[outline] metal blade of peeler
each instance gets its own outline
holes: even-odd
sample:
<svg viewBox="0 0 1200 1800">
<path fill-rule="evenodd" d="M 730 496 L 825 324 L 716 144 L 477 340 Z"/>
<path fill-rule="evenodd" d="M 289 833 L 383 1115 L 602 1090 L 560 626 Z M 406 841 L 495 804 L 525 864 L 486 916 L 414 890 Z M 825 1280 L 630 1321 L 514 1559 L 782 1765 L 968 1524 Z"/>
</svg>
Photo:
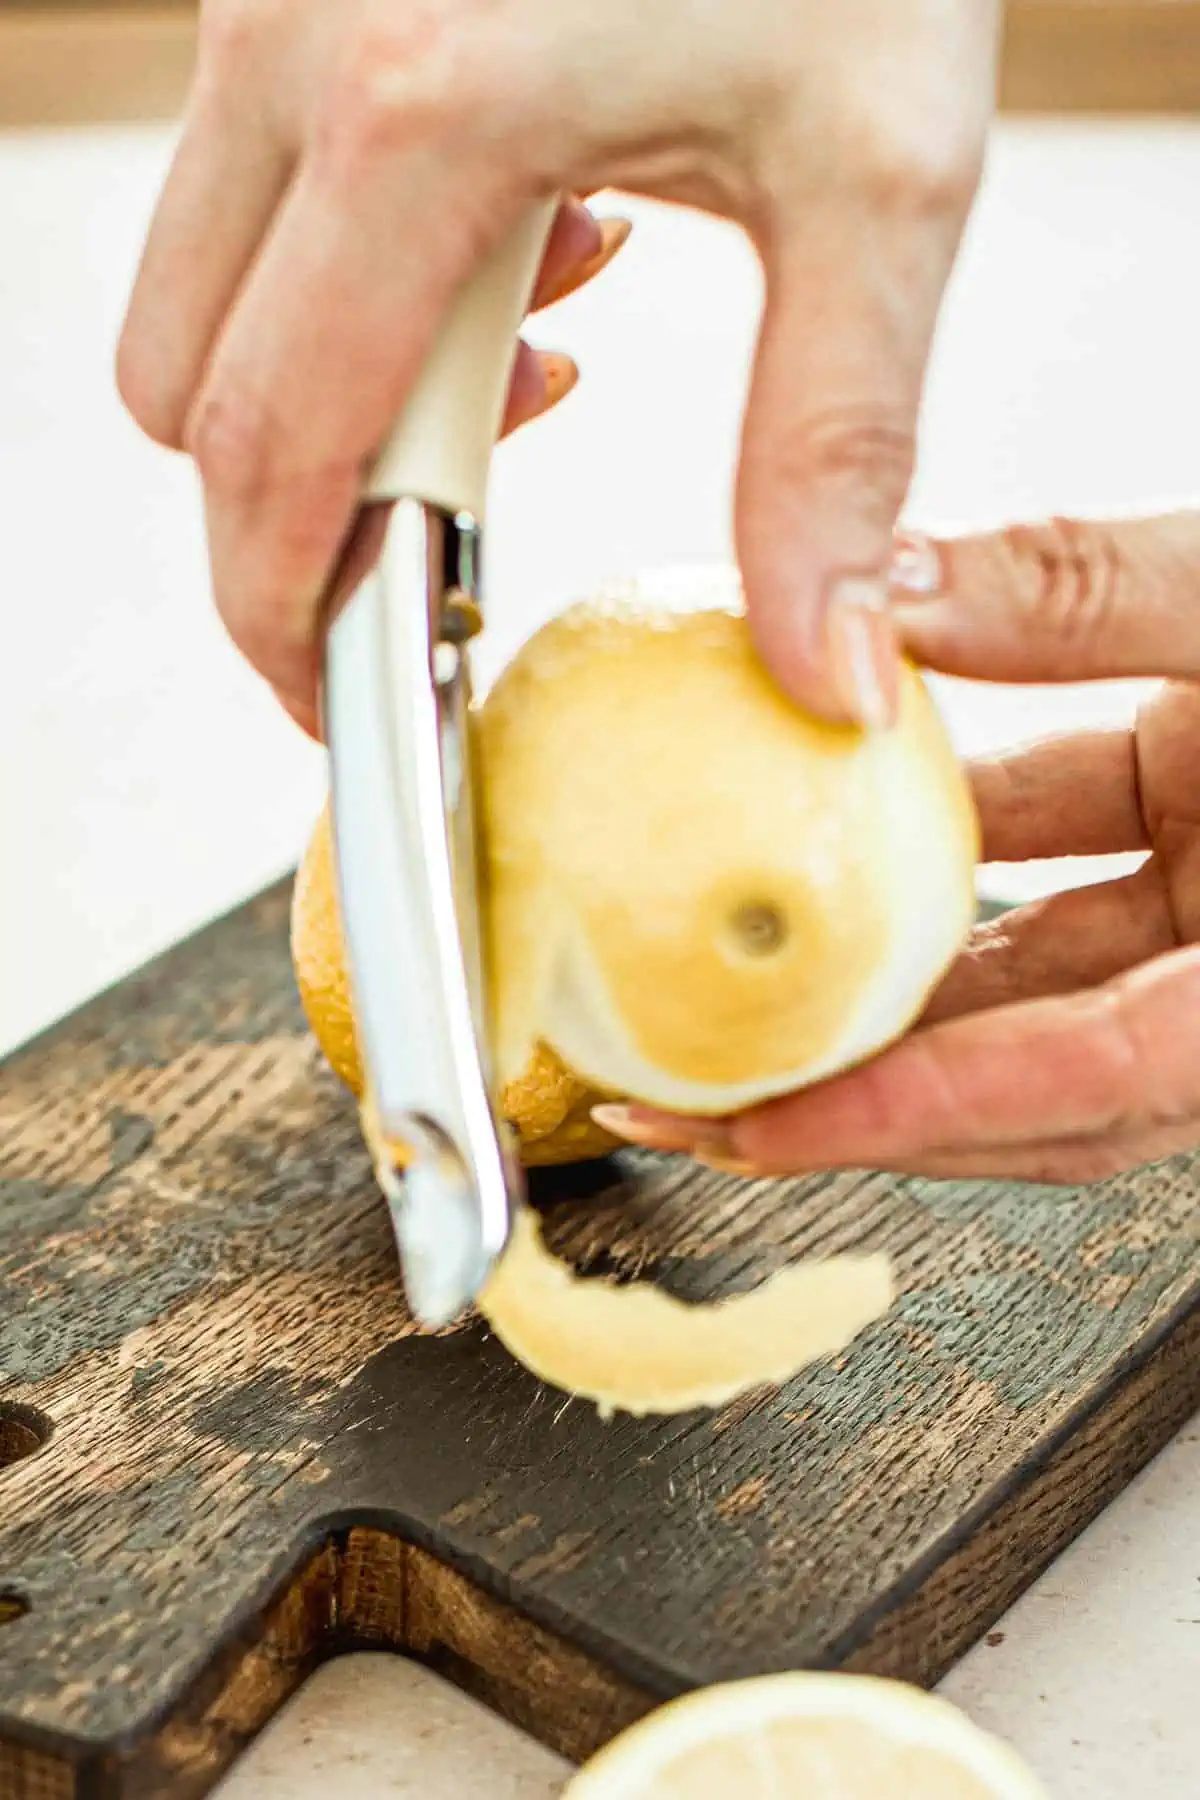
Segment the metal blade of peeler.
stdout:
<svg viewBox="0 0 1200 1800">
<path fill-rule="evenodd" d="M 340 908 L 365 1079 L 364 1112 L 378 1177 L 389 1204 L 411 1308 L 428 1327 L 448 1323 L 476 1296 L 505 1245 L 523 1192 L 519 1168 L 494 1105 L 481 859 L 475 789 L 467 642 L 482 620 L 479 572 L 488 469 L 508 386 L 516 339 L 554 209 L 549 202 L 529 216 L 459 299 L 377 469 L 336 586 L 336 613 L 327 635 L 322 713 L 330 760 Z"/>
<path fill-rule="evenodd" d="M 330 630 L 325 696 L 342 921 L 349 954 L 357 1026 L 376 1130 L 377 1171 L 392 1211 L 410 1302 L 422 1321 L 433 1326 L 450 1320 L 475 1295 L 505 1243 L 519 1188 L 491 1108 L 487 998 L 478 885 L 466 644 L 446 632 L 452 611 L 441 574 L 474 524 L 459 523 L 418 501 L 404 499 L 390 511 L 378 560 L 357 585 Z"/>
</svg>

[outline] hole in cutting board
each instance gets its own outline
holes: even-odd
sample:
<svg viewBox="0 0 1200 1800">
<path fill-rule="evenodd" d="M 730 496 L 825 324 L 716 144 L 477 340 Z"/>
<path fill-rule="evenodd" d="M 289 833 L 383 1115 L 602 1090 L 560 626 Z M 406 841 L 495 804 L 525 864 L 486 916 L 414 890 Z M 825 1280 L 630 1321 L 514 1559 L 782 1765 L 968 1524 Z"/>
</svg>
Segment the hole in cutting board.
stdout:
<svg viewBox="0 0 1200 1800">
<path fill-rule="evenodd" d="M 0 1587 L 0 1628 L 17 1621 L 30 1613 L 29 1601 L 15 1589 Z"/>
<path fill-rule="evenodd" d="M 35 1454 L 48 1444 L 54 1432 L 54 1422 L 48 1415 L 33 1407 L 11 1402 L 0 1402 L 0 1471 Z"/>
</svg>

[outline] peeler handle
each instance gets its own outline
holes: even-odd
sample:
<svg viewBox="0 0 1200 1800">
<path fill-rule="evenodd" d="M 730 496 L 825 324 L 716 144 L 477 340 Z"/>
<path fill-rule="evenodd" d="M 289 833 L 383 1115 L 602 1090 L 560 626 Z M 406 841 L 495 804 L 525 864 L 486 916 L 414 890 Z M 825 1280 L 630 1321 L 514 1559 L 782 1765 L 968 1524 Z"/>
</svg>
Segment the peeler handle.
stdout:
<svg viewBox="0 0 1200 1800">
<path fill-rule="evenodd" d="M 532 207 L 457 296 L 392 435 L 377 460 L 365 494 L 368 500 L 416 499 L 454 515 L 464 511 L 483 524 L 490 462 L 501 423 L 520 329 L 558 204 L 554 199 Z"/>
</svg>

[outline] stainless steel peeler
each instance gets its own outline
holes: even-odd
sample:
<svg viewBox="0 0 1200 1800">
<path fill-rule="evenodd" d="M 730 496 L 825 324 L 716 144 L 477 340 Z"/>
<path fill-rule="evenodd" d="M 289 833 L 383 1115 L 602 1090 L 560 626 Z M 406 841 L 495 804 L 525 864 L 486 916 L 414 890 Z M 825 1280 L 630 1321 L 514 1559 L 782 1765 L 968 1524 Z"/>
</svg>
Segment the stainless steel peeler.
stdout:
<svg viewBox="0 0 1200 1800">
<path fill-rule="evenodd" d="M 481 552 L 489 469 L 523 318 L 556 207 L 549 202 L 530 212 L 459 297 L 366 490 L 363 510 L 336 585 L 343 604 L 327 634 L 323 696 L 342 922 L 365 1076 L 364 1119 L 381 1187 L 387 1197 L 411 1308 L 430 1327 L 448 1323 L 475 1297 L 504 1247 L 524 1193 L 518 1163 L 495 1109 L 478 824 L 473 794 L 468 641 L 482 623 Z"/>
</svg>

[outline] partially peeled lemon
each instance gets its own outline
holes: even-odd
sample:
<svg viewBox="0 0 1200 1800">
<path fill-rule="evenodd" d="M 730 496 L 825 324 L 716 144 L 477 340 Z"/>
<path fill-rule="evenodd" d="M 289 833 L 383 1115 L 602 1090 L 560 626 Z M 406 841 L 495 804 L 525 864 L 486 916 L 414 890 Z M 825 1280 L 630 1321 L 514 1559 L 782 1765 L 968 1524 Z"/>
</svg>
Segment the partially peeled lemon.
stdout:
<svg viewBox="0 0 1200 1800">
<path fill-rule="evenodd" d="M 805 1085 L 874 1053 L 911 1025 L 973 924 L 978 833 L 970 792 L 919 673 L 904 668 L 898 725 L 872 735 L 813 719 L 780 694 L 753 650 L 732 570 L 661 573 L 571 609 L 540 629 L 501 675 L 477 713 L 500 1104 L 528 1164 L 579 1161 L 613 1147 L 590 1115 L 596 1100 L 627 1097 L 676 1111 L 719 1116 Z M 504 1343 L 543 1378 L 612 1408 L 659 1412 L 717 1403 L 841 1348 L 890 1302 L 887 1259 L 849 1256 L 783 1270 L 749 1294 L 688 1308 L 651 1285 L 579 1281 L 545 1250 L 533 1216 L 523 1218 L 480 1303 Z M 328 819 L 322 819 L 298 876 L 293 913 L 294 962 L 305 1011 L 330 1063 L 358 1095 L 363 1085 L 338 920 Z"/>
</svg>

